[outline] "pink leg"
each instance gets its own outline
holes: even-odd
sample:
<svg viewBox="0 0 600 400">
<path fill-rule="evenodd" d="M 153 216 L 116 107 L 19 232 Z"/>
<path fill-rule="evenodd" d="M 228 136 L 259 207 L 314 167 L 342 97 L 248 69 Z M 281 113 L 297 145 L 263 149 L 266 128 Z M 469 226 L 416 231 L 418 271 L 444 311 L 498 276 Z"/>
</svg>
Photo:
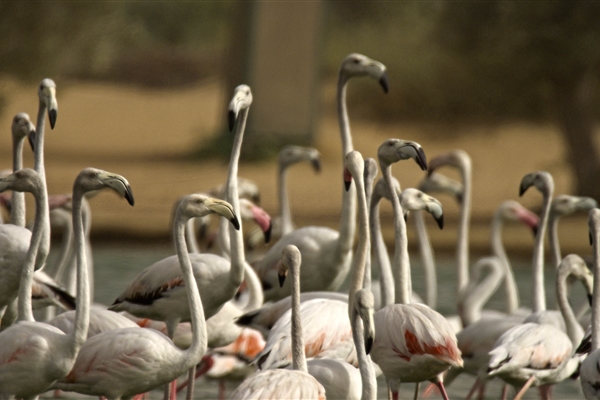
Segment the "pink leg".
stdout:
<svg viewBox="0 0 600 400">
<path fill-rule="evenodd" d="M 480 384 L 480 380 L 481 379 L 477 378 L 467 395 L 466 398 L 466 400 L 470 400 L 473 395 L 479 386 Z"/>
<path fill-rule="evenodd" d="M 531 376 L 526 382 L 523 386 L 515 396 L 513 400 L 520 400 L 523 395 L 529 388 L 532 384 L 534 380 L 534 376 Z"/>
<path fill-rule="evenodd" d="M 188 375 L 188 380 L 189 384 L 188 389 L 186 395 L 186 400 L 193 400 L 193 398 L 195 379 L 196 365 L 195 365 L 189 370 Z M 175 388 L 175 393 L 177 393 L 177 391 Z"/>
<path fill-rule="evenodd" d="M 552 398 L 552 390 L 553 386 L 551 385 L 543 385 L 539 387 L 540 396 L 542 400 L 551 400 Z"/>
<path fill-rule="evenodd" d="M 481 382 L 478 395 L 478 400 L 484 400 L 485 396 L 485 392 L 486 386 L 485 382 Z"/>
<path fill-rule="evenodd" d="M 504 384 L 502 389 L 501 396 L 501 400 L 507 400 L 508 389 L 508 385 L 506 384 Z"/>
<path fill-rule="evenodd" d="M 398 392 L 392 392 L 392 400 L 398 400 Z"/>
<path fill-rule="evenodd" d="M 219 380 L 219 400 L 225 400 L 225 390 L 226 392 L 225 382 L 224 380 Z"/>
<path fill-rule="evenodd" d="M 208 362 L 204 360 L 199 364 L 201 366 L 196 370 L 194 378 L 195 380 L 207 372 L 212 366 L 212 362 Z M 188 379 L 178 386 L 176 391 L 179 392 L 189 385 L 189 376 Z"/>
<path fill-rule="evenodd" d="M 177 398 L 177 390 L 176 392 L 177 386 L 177 381 L 175 378 L 170 384 L 170 389 L 169 387 L 170 395 L 170 400 L 176 400 Z"/>
<path fill-rule="evenodd" d="M 442 381 L 438 381 L 436 384 L 439 388 L 441 393 L 444 400 L 449 400 L 448 396 Z"/>
<path fill-rule="evenodd" d="M 438 392 L 437 386 L 433 383 L 429 383 L 429 384 L 425 389 L 421 397 L 423 398 L 427 398 L 429 397 L 434 393 Z"/>
</svg>

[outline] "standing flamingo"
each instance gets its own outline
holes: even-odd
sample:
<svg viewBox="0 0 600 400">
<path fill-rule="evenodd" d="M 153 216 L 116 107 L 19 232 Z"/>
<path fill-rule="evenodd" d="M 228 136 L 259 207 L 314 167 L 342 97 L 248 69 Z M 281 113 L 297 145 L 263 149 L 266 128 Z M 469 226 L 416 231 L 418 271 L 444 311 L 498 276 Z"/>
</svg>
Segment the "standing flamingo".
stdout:
<svg viewBox="0 0 600 400">
<path fill-rule="evenodd" d="M 92 395 L 105 396 L 112 399 L 130 398 L 137 394 L 146 392 L 173 380 L 199 362 L 206 350 L 206 328 L 202 303 L 185 243 L 184 230 L 186 221 L 192 217 L 199 217 L 213 212 L 228 219 L 235 227 L 240 225 L 231 205 L 224 201 L 196 194 L 187 196 L 180 204 L 173 229 L 177 252 L 190 310 L 193 329 L 191 346 L 185 350 L 178 349 L 171 340 L 159 332 L 151 329 L 126 328 L 107 331 L 88 339 L 82 348 L 70 373 L 63 379 L 56 383 L 54 387 L 58 389 Z"/>
<path fill-rule="evenodd" d="M 427 169 L 425 154 L 418 143 L 396 139 L 388 139 L 378 149 L 379 163 L 391 195 L 394 213 L 395 233 L 395 250 L 393 264 L 398 272 L 396 276 L 396 298 L 399 303 L 387 306 L 376 312 L 374 318 L 376 335 L 371 354 L 374 362 L 379 365 L 385 376 L 395 399 L 401 382 L 420 382 L 426 380 L 432 380 L 437 384 L 446 400 L 447 397 L 440 374 L 452 366 L 462 366 L 462 360 L 456 344 L 456 338 L 448 322 L 438 313 L 426 306 L 419 304 L 410 304 L 410 267 L 407 248 L 406 228 L 400 203 L 392 184 L 391 164 L 404 159 L 414 158 L 423 170 Z M 427 199 L 424 194 L 421 199 Z"/>
<path fill-rule="evenodd" d="M 30 169 L 22 169 L 0 180 L 0 191 L 9 189 L 32 192 L 36 200 L 36 217 L 30 246 L 24 266 L 19 291 L 19 322 L 0 333 L 0 340 L 3 344 L 0 349 L 0 393 L 5 396 L 12 395 L 21 398 L 33 397 L 49 388 L 56 380 L 64 378 L 68 374 L 87 335 L 89 316 L 89 290 L 88 286 L 86 260 L 81 239 L 82 228 L 80 210 L 81 199 L 86 192 L 108 188 L 112 189 L 124 197 L 133 205 L 133 196 L 128 183 L 122 176 L 91 168 L 87 168 L 80 173 L 74 183 L 73 222 L 78 237 L 78 283 L 76 328 L 68 335 L 49 325 L 35 322 L 31 310 L 31 283 L 37 250 L 43 235 L 44 211 L 49 205 L 40 205 L 45 196 L 41 175 Z"/>
<path fill-rule="evenodd" d="M 298 229 L 282 237 L 269 251 L 256 267 L 257 272 L 263 282 L 266 301 L 277 300 L 289 295 L 290 291 L 289 283 L 280 288 L 277 283 L 277 274 L 274 268 L 277 263 L 283 248 L 288 244 L 294 244 L 301 251 L 304 262 L 302 281 L 302 290 L 307 291 L 329 290 L 334 291 L 340 287 L 348 273 L 352 258 L 352 250 L 356 226 L 356 195 L 353 188 L 343 194 L 340 226 L 338 231 L 326 227 L 314 226 L 309 226 Z M 340 125 L 342 145 L 342 162 L 353 147 L 346 105 L 346 91 L 348 80 L 356 76 L 369 76 L 379 81 L 386 93 L 388 89 L 386 69 L 384 65 L 359 54 L 351 54 L 342 61 L 339 72 L 337 97 L 338 107 L 338 117 Z"/>
<path fill-rule="evenodd" d="M 580 374 L 581 386 L 586 399 L 589 400 L 597 400 L 600 396 L 600 351 L 598 350 L 600 347 L 600 209 L 596 208 L 589 212 L 588 223 L 593 246 L 594 272 L 592 311 L 591 337 L 592 341 L 590 354 L 586 357 L 581 366 Z"/>
</svg>

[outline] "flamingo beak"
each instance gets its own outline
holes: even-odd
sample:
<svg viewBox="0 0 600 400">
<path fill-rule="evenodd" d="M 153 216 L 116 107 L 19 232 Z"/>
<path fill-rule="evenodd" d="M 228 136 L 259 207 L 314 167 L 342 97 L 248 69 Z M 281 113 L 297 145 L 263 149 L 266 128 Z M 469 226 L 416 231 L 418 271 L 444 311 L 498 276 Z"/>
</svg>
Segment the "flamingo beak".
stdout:
<svg viewBox="0 0 600 400">
<path fill-rule="evenodd" d="M 383 89 L 386 94 L 389 92 L 389 85 L 388 76 L 386 71 L 385 70 L 379 79 L 379 83 Z"/>
<path fill-rule="evenodd" d="M 345 189 L 347 192 L 350 188 L 352 181 L 352 176 L 350 172 L 346 167 L 344 170 L 344 179 Z"/>
</svg>

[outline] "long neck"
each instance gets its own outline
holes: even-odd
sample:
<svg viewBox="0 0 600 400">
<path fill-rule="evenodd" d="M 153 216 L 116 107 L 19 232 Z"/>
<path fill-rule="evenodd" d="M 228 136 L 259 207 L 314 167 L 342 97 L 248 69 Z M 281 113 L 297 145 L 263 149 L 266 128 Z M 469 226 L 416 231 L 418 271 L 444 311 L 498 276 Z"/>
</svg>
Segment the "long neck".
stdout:
<svg viewBox="0 0 600 400">
<path fill-rule="evenodd" d="M 244 263 L 245 278 L 247 285 L 247 289 L 249 294 L 248 301 L 244 307 L 242 311 L 247 312 L 255 310 L 259 308 L 263 305 L 264 301 L 264 295 L 261 282 L 256 273 L 253 269 L 248 263 Z"/>
<path fill-rule="evenodd" d="M 540 226 L 536 238 L 534 247 L 532 268 L 533 270 L 533 286 L 532 309 L 533 312 L 537 312 L 546 310 L 546 304 L 544 282 L 544 240 L 547 226 L 552 195 L 551 193 L 544 193 L 542 215 L 540 219 Z"/>
<path fill-rule="evenodd" d="M 475 268 L 482 269 L 489 265 L 490 272 L 479 284 L 468 285 L 462 301 L 462 306 L 461 319 L 465 327 L 480 319 L 481 317 L 481 311 L 483 307 L 498 288 L 502 280 L 503 268 L 499 260 L 495 260 L 491 258 L 486 258 L 479 261 Z"/>
<path fill-rule="evenodd" d="M 282 236 L 292 231 L 293 230 L 293 226 L 287 190 L 287 166 L 279 164 L 279 169 L 278 181 L 279 189 L 279 202 L 281 222 L 281 232 Z"/>
<path fill-rule="evenodd" d="M 491 244 L 493 255 L 499 258 L 504 268 L 505 309 L 507 314 L 511 314 L 517 310 L 519 306 L 519 302 L 518 291 L 515 278 L 512 270 L 510 261 L 507 255 L 503 244 L 501 235 L 503 222 L 501 212 L 499 209 L 494 215 L 491 228 Z"/>
<path fill-rule="evenodd" d="M 552 261 L 555 268 L 559 268 L 558 267 L 562 259 L 558 235 L 558 224 L 559 216 L 552 214 L 549 216 L 548 227 L 548 232 L 551 250 L 551 252 L 553 259 Z"/>
<path fill-rule="evenodd" d="M 457 287 L 459 294 L 466 287 L 469 281 L 469 229 L 471 209 L 471 169 L 468 165 L 462 168 L 462 175 L 464 191 L 464 195 L 461 209 L 459 226 L 458 231 L 457 256 L 458 269 L 457 274 Z"/>
<path fill-rule="evenodd" d="M 348 303 L 349 307 L 349 317 L 352 318 L 352 313 L 354 309 L 354 297 L 356 292 L 363 288 L 363 282 L 365 273 L 368 247 L 370 239 L 368 224 L 368 218 L 367 203 L 364 184 L 362 176 L 354 177 L 357 186 L 356 190 L 358 195 L 359 210 L 359 232 L 357 249 L 353 258 L 351 282 L 350 282 Z"/>
<path fill-rule="evenodd" d="M 425 282 L 425 290 L 426 304 L 435 310 L 437 303 L 437 281 L 435 263 L 435 259 L 428 234 L 423 215 L 423 211 L 418 210 L 412 213 L 416 230 L 423 267 Z"/>
<path fill-rule="evenodd" d="M 354 306 L 351 313 L 352 334 L 358 360 L 358 361 L 362 384 L 362 391 L 361 400 L 375 400 L 377 397 L 377 384 L 375 372 L 370 356 L 366 354 L 364 339 L 364 324 Z"/>
<path fill-rule="evenodd" d="M 207 335 L 205 317 L 203 308 L 197 284 L 193 274 L 192 267 L 185 241 L 185 235 L 184 233 L 186 220 L 178 215 L 175 224 L 175 244 L 184 282 L 187 289 L 187 296 L 191 315 L 192 333 L 192 338 L 190 347 L 183 352 L 184 358 L 182 363 L 190 367 L 196 364 L 207 350 Z"/>
<path fill-rule="evenodd" d="M 38 110 L 35 141 L 34 162 L 34 169 L 40 176 L 42 183 L 43 190 L 45 193 L 46 201 L 44 206 L 46 209 L 45 218 L 43 221 L 42 237 L 38 251 L 38 255 L 36 261 L 36 270 L 42 267 L 49 253 L 50 247 L 50 226 L 49 213 L 47 199 L 48 195 L 44 163 L 44 140 L 46 105 L 40 100 Z"/>
<path fill-rule="evenodd" d="M 25 227 L 25 193 L 13 191 L 12 194 L 11 204 L 10 223 L 17 226 Z M 23 154 L 22 156 L 24 138 L 17 138 L 13 136 L 13 172 L 20 170 L 23 166 Z"/>
<path fill-rule="evenodd" d="M 73 228 L 71 215 L 70 215 L 65 211 L 61 209 L 52 210 L 56 219 L 60 218 L 60 225 L 62 229 L 62 235 L 61 246 L 59 250 L 59 254 L 54 264 L 46 266 L 45 270 L 48 275 L 52 277 L 58 282 L 62 284 L 69 254 L 71 250 L 73 237 Z"/>
<path fill-rule="evenodd" d="M 48 200 L 45 191 L 38 187 L 34 193 L 33 192 L 36 204 L 36 209 L 34 225 L 31 237 L 30 245 L 22 269 L 19 290 L 18 307 L 19 321 L 34 321 L 32 310 L 31 296 L 34 268 L 40 245 L 43 239 L 44 220 L 48 217 Z"/>
<path fill-rule="evenodd" d="M 394 279 L 387 250 L 380 227 L 379 206 L 381 196 L 376 193 L 373 196 L 370 207 L 370 215 L 369 222 L 371 237 L 372 250 L 374 257 L 374 264 L 379 267 L 379 275 L 381 291 L 381 304 L 382 308 L 388 305 L 393 304 L 395 300 Z"/>
<path fill-rule="evenodd" d="M 394 259 L 392 264 L 394 273 L 395 285 L 396 303 L 402 304 L 406 304 L 410 303 L 411 289 L 411 285 L 410 264 L 407 246 L 407 242 L 406 225 L 404 220 L 402 208 L 397 194 L 393 187 L 391 168 L 390 164 L 381 167 L 388 189 L 390 193 L 394 216 L 395 246 Z"/>
<path fill-rule="evenodd" d="M 195 225 L 195 219 L 189 219 L 185 224 L 185 233 L 186 243 L 191 253 L 201 253 L 198 244 L 196 240 L 194 229 Z"/>
<path fill-rule="evenodd" d="M 356 198 L 356 189 L 353 184 L 349 190 L 343 192 L 341 219 L 339 229 L 339 237 L 337 251 L 337 263 L 342 263 L 345 257 L 351 254 L 356 228 L 356 215 L 357 211 Z M 344 162 L 346 154 L 353 150 L 353 146 L 346 104 L 346 80 L 340 75 L 338 82 L 337 100 L 338 102 L 338 115 L 342 144 L 342 162 Z"/>
<path fill-rule="evenodd" d="M 225 200 L 229 202 L 232 206 L 236 215 L 240 216 L 240 208 L 237 182 L 238 178 L 238 166 L 245 127 L 248 115 L 249 108 L 244 108 L 240 113 L 232 150 L 228 176 L 226 186 Z M 243 239 L 242 224 L 240 219 L 240 230 L 229 229 L 231 266 L 229 279 L 231 286 L 240 286 L 244 278 L 244 266 L 245 258 L 243 244 Z M 224 229 L 227 233 L 228 225 L 228 221 L 221 219 L 220 229 Z"/>
<path fill-rule="evenodd" d="M 600 242 L 600 230 L 598 226 L 594 226 L 592 233 L 594 235 L 593 246 L 594 273 L 592 311 L 592 352 L 600 347 Z"/>
<path fill-rule="evenodd" d="M 566 328 L 566 332 L 574 346 L 575 347 L 579 345 L 584 336 L 584 332 L 575 315 L 569 303 L 568 298 L 567 279 L 568 275 L 559 273 L 556 282 L 557 303 L 564 319 Z"/>
<path fill-rule="evenodd" d="M 304 372 L 308 372 L 306 358 L 304 350 L 304 343 L 300 307 L 300 277 L 299 264 L 291 266 L 292 282 L 292 317 L 291 324 L 292 346 L 292 350 L 293 370 L 300 370 Z"/>
<path fill-rule="evenodd" d="M 368 236 L 365 252 L 366 254 L 362 288 L 371 290 L 372 277 L 371 246 L 369 220 L 369 214 L 368 216 L 373 195 L 373 183 L 375 176 L 367 176 L 364 184 L 365 188 L 366 208 L 364 211 L 366 220 L 366 225 L 364 228 Z M 360 235 L 364 235 L 360 231 L 363 229 L 360 214 L 360 208 L 359 211 L 359 246 L 360 244 Z"/>
<path fill-rule="evenodd" d="M 71 351 L 75 354 L 86 340 L 88 331 L 89 321 L 90 294 L 87 261 L 87 255 L 85 247 L 85 236 L 83 222 L 82 212 L 83 192 L 75 186 L 72 201 L 72 216 L 76 258 L 77 256 L 77 281 L 76 310 L 74 328 L 70 334 Z"/>
</svg>

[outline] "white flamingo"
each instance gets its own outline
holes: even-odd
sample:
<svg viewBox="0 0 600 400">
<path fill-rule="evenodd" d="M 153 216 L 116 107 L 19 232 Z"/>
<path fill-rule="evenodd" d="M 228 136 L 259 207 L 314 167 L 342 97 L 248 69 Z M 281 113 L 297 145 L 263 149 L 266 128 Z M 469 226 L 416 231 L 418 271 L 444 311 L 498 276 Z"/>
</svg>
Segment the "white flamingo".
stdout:
<svg viewBox="0 0 600 400">
<path fill-rule="evenodd" d="M 295 229 L 291 214 L 287 188 L 287 176 L 288 168 L 293 165 L 304 161 L 309 162 L 317 174 L 321 170 L 320 153 L 314 148 L 293 145 L 289 145 L 282 148 L 279 153 L 278 168 L 278 186 L 279 216 L 273 219 L 272 239 L 278 239 L 282 236 L 291 232 Z M 253 249 L 264 242 L 264 237 L 261 231 L 255 228 L 251 230 L 248 239 L 248 248 Z"/>
<path fill-rule="evenodd" d="M 299 295 L 301 253 L 295 246 L 289 245 L 284 248 L 281 262 L 291 270 L 293 283 L 293 297 L 291 333 L 293 342 L 292 346 L 293 352 L 292 358 L 293 370 L 287 370 L 277 369 L 260 372 L 248 378 L 233 392 L 231 399 L 274 398 L 325 399 L 325 389 L 307 371 L 306 357 L 304 353 L 304 342 L 302 332 L 302 323 L 299 310 L 300 306 Z"/>
<path fill-rule="evenodd" d="M 591 338 L 591 352 L 582 363 L 580 371 L 580 379 L 583 392 L 587 400 L 597 400 L 600 396 L 600 351 L 598 350 L 600 346 L 600 209 L 596 208 L 589 212 L 588 223 L 593 246 L 594 272 L 592 311 Z"/>
<path fill-rule="evenodd" d="M 146 392 L 173 380 L 199 362 L 206 350 L 206 328 L 202 304 L 185 241 L 184 234 L 185 224 L 189 218 L 202 216 L 208 213 L 216 213 L 231 221 L 237 227 L 239 223 L 231 205 L 224 201 L 196 194 L 185 197 L 179 206 L 173 231 L 180 267 L 185 284 L 193 328 L 192 341 L 188 349 L 180 350 L 170 340 L 161 333 L 152 329 L 126 328 L 107 331 L 92 337 L 85 342 L 70 373 L 63 379 L 53 386 L 58 389 L 92 395 L 104 396 L 113 399 L 130 398 L 137 394 Z"/>
<path fill-rule="evenodd" d="M 407 247 L 406 227 L 401 206 L 392 184 L 391 164 L 404 159 L 413 158 L 424 171 L 427 167 L 425 155 L 420 145 L 414 142 L 397 139 L 388 139 L 378 149 L 379 163 L 391 195 L 394 213 L 395 237 L 395 251 L 393 265 L 398 272 L 396 276 L 396 298 L 399 303 L 387 306 L 376 312 L 374 316 L 376 335 L 371 354 L 374 362 L 380 367 L 387 379 L 393 396 L 396 398 L 400 382 L 420 382 L 429 379 L 437 384 L 446 400 L 447 397 L 440 374 L 452 366 L 462 366 L 462 360 L 456 344 L 456 338 L 448 322 L 438 313 L 423 304 L 410 304 L 410 268 Z M 421 198 L 425 203 L 429 196 L 422 194 Z"/>
<path fill-rule="evenodd" d="M 274 268 L 277 263 L 283 248 L 288 244 L 293 244 L 298 247 L 302 254 L 304 262 L 302 281 L 302 291 L 335 291 L 340 287 L 348 273 L 352 258 L 352 250 L 356 226 L 356 195 L 353 188 L 343 194 L 341 216 L 339 232 L 326 227 L 314 226 L 303 227 L 284 236 L 274 245 L 256 267 L 257 272 L 263 283 L 265 290 L 265 301 L 278 300 L 290 294 L 290 285 L 286 284 L 280 288 L 277 283 L 277 273 Z M 342 143 L 342 162 L 353 148 L 346 106 L 346 88 L 349 79 L 356 76 L 369 76 L 379 81 L 386 92 L 388 88 L 386 70 L 385 65 L 358 54 L 351 54 L 342 61 L 339 72 L 337 101 Z"/>
<path fill-rule="evenodd" d="M 82 231 L 80 209 L 81 199 L 85 192 L 110 188 L 124 197 L 133 205 L 133 196 L 126 180 L 122 176 L 91 168 L 87 168 L 80 173 L 74 183 L 74 191 L 73 222 L 78 239 L 78 283 L 76 328 L 68 335 L 49 325 L 35 322 L 31 310 L 31 283 L 37 250 L 43 235 L 44 206 L 39 205 L 43 198 L 44 188 L 40 175 L 29 169 L 21 169 L 0 181 L 0 191 L 8 189 L 32 192 L 36 200 L 36 218 L 30 247 L 24 267 L 19 292 L 19 322 L 0 333 L 0 340 L 3 344 L 0 350 L 0 392 L 4 395 L 14 395 L 19 398 L 30 398 L 48 389 L 56 380 L 64 378 L 68 374 L 87 335 L 89 316 L 89 296 L 86 261 L 80 237 Z"/>
<path fill-rule="evenodd" d="M 556 287 L 558 304 L 566 325 L 567 333 L 551 324 L 529 322 L 514 327 L 507 331 L 499 338 L 490 354 L 487 372 L 488 377 L 499 377 L 507 383 L 520 388 L 514 399 L 519 399 L 531 385 L 540 387 L 541 398 L 549 398 L 551 385 L 561 381 L 572 375 L 577 369 L 581 359 L 573 356 L 574 343 L 579 343 L 583 337 L 584 333 L 576 318 L 567 298 L 567 286 L 566 281 L 570 275 L 581 281 L 584 285 L 588 293 L 592 293 L 593 277 L 582 258 L 572 253 L 563 259 L 557 272 L 557 282 Z"/>
</svg>

